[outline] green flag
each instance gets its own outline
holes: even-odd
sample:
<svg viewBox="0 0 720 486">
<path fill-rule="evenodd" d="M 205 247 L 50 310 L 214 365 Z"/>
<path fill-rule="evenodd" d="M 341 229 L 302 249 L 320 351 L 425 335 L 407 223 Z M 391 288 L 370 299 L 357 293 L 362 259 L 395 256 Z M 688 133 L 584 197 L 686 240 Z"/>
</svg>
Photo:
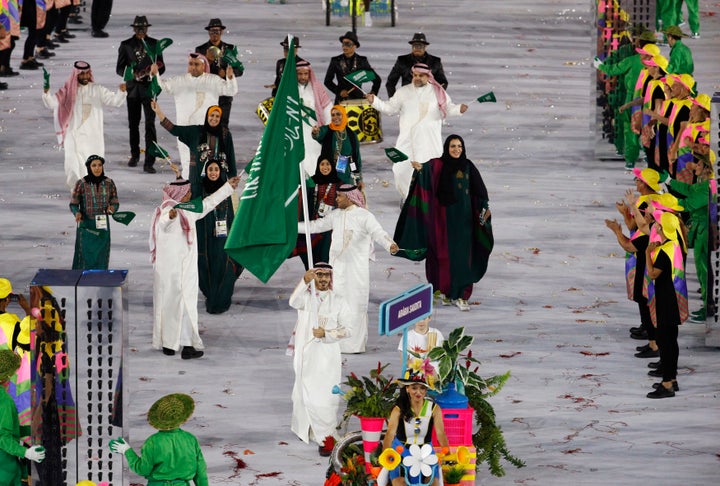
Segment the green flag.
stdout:
<svg viewBox="0 0 720 486">
<path fill-rule="evenodd" d="M 160 146 L 157 142 L 153 142 L 153 145 L 148 148 L 148 153 L 152 156 L 156 158 L 160 158 L 170 160 L 169 152 Z"/>
<path fill-rule="evenodd" d="M 359 87 L 362 83 L 372 81 L 376 79 L 376 75 L 374 71 L 368 70 L 359 70 L 348 74 L 344 76 L 345 79 Z"/>
<path fill-rule="evenodd" d="M 299 163 L 304 157 L 304 144 L 294 49 L 295 41 L 294 37 L 290 42 L 287 60 L 269 117 L 256 153 L 247 170 L 249 177 L 241 194 L 235 221 L 229 232 L 225 247 L 226 253 L 262 281 L 266 283 L 295 247 L 297 238 L 298 204 L 298 186 L 300 182 Z"/>
<path fill-rule="evenodd" d="M 117 222 L 127 226 L 135 217 L 137 215 L 133 212 L 127 211 L 121 212 L 116 212 L 111 215 L 113 219 Z"/>
<path fill-rule="evenodd" d="M 145 40 L 142 40 L 145 52 L 146 52 L 154 64 L 157 60 L 157 56 L 159 55 L 168 47 L 173 43 L 172 39 L 164 38 L 159 40 L 152 46 L 146 43 Z"/>
<path fill-rule="evenodd" d="M 203 201 L 202 197 L 198 197 L 186 202 L 179 203 L 172 207 L 185 210 L 197 213 L 202 213 L 203 209 Z"/>
<path fill-rule="evenodd" d="M 313 119 L 317 121 L 317 115 L 315 111 L 311 108 L 307 106 L 303 105 L 301 105 L 301 109 L 303 121 L 307 123 L 308 125 L 313 126 L 309 119 Z"/>
<path fill-rule="evenodd" d="M 151 82 L 147 90 L 147 94 L 149 98 L 156 99 L 158 95 L 163 91 L 159 84 L 158 77 L 156 76 L 152 76 Z"/>
<path fill-rule="evenodd" d="M 126 82 L 133 81 L 134 79 L 134 72 L 135 62 L 130 65 L 125 67 L 123 75 L 123 80 Z"/>
<path fill-rule="evenodd" d="M 408 156 L 396 148 L 386 148 L 385 151 L 386 156 L 394 163 L 402 162 L 403 161 L 408 160 Z"/>
<path fill-rule="evenodd" d="M 221 59 L 223 61 L 232 67 L 236 75 L 240 75 L 244 72 L 244 68 L 243 64 L 239 59 L 238 55 L 237 46 L 234 46 L 233 49 L 229 49 L 225 50 Z"/>
<path fill-rule="evenodd" d="M 493 91 L 491 91 L 477 98 L 478 103 L 489 102 L 495 102 L 497 101 Z"/>
<path fill-rule="evenodd" d="M 43 89 L 45 90 L 49 90 L 50 88 L 50 75 L 43 66 Z"/>
</svg>

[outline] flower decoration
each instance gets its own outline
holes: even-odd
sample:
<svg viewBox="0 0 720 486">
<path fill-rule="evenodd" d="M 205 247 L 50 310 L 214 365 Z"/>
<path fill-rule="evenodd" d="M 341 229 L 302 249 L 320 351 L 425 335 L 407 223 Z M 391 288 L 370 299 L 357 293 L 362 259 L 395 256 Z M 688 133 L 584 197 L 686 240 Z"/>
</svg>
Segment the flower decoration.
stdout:
<svg viewBox="0 0 720 486">
<path fill-rule="evenodd" d="M 402 459 L 400 454 L 396 450 L 391 448 L 386 448 L 383 452 L 378 459 L 381 466 L 390 471 L 394 470 L 400 463 Z"/>
<path fill-rule="evenodd" d="M 432 446 L 429 444 L 425 444 L 421 447 L 416 444 L 414 444 L 409 447 L 409 455 L 403 459 L 403 463 L 409 470 L 410 477 L 417 477 L 421 474 L 424 476 L 429 476 L 434 472 L 432 467 L 438 463 L 438 458 L 434 453 Z"/>
<path fill-rule="evenodd" d="M 339 395 L 345 400 L 346 406 L 343 416 L 343 423 L 347 423 L 351 416 L 374 417 L 387 418 L 396 402 L 398 386 L 392 376 L 386 377 L 383 373 L 389 364 L 382 365 L 379 361 L 377 367 L 370 370 L 369 376 L 359 376 L 351 372 L 342 384 L 350 388 L 345 391 L 338 386 L 333 387 L 332 393 Z"/>
<path fill-rule="evenodd" d="M 338 474 L 333 472 L 326 480 L 324 484 L 324 486 L 341 486 L 342 484 L 342 479 Z"/>
</svg>

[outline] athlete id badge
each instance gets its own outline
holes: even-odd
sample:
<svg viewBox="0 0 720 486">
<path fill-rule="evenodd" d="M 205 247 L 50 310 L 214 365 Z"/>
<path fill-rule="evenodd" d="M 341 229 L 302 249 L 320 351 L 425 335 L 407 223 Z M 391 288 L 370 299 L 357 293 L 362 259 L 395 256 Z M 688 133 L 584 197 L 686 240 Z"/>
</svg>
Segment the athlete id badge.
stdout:
<svg viewBox="0 0 720 486">
<path fill-rule="evenodd" d="M 336 166 L 336 169 L 338 173 L 345 173 L 347 170 L 348 165 L 349 157 L 344 155 L 339 155 Z"/>
<path fill-rule="evenodd" d="M 100 230 L 107 230 L 108 228 L 108 223 L 107 216 L 105 215 L 96 215 L 95 218 L 95 229 Z"/>
<path fill-rule="evenodd" d="M 215 229 L 214 233 L 215 237 L 223 238 L 227 237 L 227 222 L 224 220 L 220 220 L 215 222 Z"/>
<path fill-rule="evenodd" d="M 321 201 L 318 207 L 318 214 L 321 218 L 325 216 L 332 208 L 323 201 Z"/>
<path fill-rule="evenodd" d="M 357 166 L 355 162 L 351 159 L 350 160 L 350 168 L 352 172 L 357 172 Z"/>
</svg>

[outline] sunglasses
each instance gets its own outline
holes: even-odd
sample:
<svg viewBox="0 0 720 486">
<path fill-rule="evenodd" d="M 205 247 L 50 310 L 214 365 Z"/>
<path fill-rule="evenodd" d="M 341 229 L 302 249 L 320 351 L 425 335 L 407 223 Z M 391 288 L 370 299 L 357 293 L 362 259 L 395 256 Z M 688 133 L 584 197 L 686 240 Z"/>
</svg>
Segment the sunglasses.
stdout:
<svg viewBox="0 0 720 486">
<path fill-rule="evenodd" d="M 353 42 L 349 41 L 344 41 L 343 43 L 342 41 L 342 46 L 345 47 L 353 47 L 356 45 Z"/>
<path fill-rule="evenodd" d="M 222 29 L 209 29 L 209 33 L 212 34 L 220 34 L 222 33 Z"/>
</svg>

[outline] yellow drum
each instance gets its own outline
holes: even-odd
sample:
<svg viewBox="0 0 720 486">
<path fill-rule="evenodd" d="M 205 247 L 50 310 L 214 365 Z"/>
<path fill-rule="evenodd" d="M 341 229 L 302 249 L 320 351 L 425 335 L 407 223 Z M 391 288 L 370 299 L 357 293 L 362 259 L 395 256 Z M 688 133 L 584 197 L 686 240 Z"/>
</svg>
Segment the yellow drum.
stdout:
<svg viewBox="0 0 720 486">
<path fill-rule="evenodd" d="M 359 99 L 355 100 L 347 100 L 339 103 L 346 108 L 348 119 L 348 125 L 356 134 L 360 143 L 375 143 L 382 142 L 382 134 L 380 113 L 375 109 L 365 99 Z"/>
<path fill-rule="evenodd" d="M 256 113 L 265 126 L 267 124 L 268 120 L 274 101 L 274 97 L 270 97 L 265 99 L 259 103 L 257 108 Z"/>
</svg>

